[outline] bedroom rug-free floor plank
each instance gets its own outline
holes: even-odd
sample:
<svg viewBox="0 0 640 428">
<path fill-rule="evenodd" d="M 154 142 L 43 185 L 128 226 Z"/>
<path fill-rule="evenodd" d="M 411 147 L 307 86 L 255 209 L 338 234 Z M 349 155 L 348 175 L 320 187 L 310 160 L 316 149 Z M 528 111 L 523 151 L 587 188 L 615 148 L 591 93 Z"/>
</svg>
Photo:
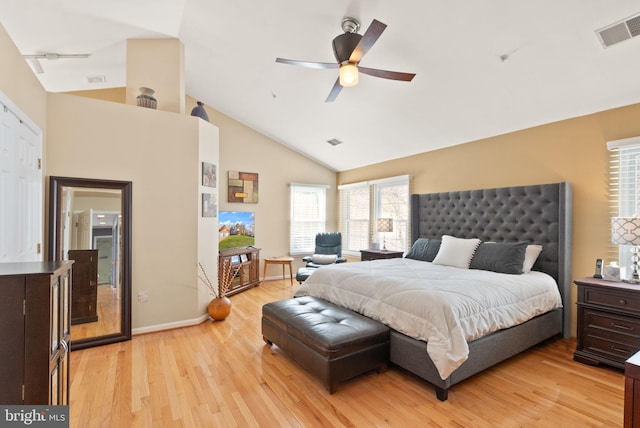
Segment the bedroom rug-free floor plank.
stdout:
<svg viewBox="0 0 640 428">
<path fill-rule="evenodd" d="M 447 402 L 438 401 L 431 385 L 393 366 L 384 373 L 368 373 L 341 384 L 333 395 L 329 395 L 319 382 L 286 357 L 277 347 L 268 348 L 261 336 L 261 307 L 266 302 L 291 298 L 296 286 L 291 287 L 288 280 L 266 281 L 257 287 L 231 297 L 233 307 L 229 318 L 221 322 L 206 322 L 196 326 L 135 336 L 131 341 L 71 352 L 70 427 L 79 427 L 366 427 L 372 426 L 385 427 L 621 427 L 623 422 L 624 377 L 622 371 L 601 367 L 592 367 L 572 361 L 575 340 L 556 339 L 547 341 L 451 388 Z"/>
</svg>

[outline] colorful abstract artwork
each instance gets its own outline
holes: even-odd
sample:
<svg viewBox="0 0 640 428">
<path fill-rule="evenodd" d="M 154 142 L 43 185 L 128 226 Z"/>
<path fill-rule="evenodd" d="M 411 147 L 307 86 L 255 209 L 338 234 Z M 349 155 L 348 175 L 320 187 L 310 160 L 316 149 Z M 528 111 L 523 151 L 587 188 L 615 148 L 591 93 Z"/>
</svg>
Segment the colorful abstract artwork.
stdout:
<svg viewBox="0 0 640 428">
<path fill-rule="evenodd" d="M 258 188 L 258 173 L 254 173 L 235 171 L 228 171 L 228 202 L 245 203 L 258 203 L 258 197 L 259 193 Z"/>
</svg>

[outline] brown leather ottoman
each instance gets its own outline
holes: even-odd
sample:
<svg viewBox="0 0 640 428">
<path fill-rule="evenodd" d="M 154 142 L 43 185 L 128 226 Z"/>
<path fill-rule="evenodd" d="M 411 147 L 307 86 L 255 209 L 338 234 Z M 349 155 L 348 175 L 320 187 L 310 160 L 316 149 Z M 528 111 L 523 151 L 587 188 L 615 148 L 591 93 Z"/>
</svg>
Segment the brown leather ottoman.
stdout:
<svg viewBox="0 0 640 428">
<path fill-rule="evenodd" d="M 329 393 L 335 392 L 338 383 L 376 368 L 380 372 L 386 370 L 389 358 L 389 343 L 390 337 L 389 328 L 383 324 L 349 310 L 317 298 L 306 296 L 297 298 L 268 303 L 263 306 L 262 315 L 262 332 L 265 342 L 270 345 L 275 344 L 287 355 L 316 377 L 320 379 Z"/>
</svg>

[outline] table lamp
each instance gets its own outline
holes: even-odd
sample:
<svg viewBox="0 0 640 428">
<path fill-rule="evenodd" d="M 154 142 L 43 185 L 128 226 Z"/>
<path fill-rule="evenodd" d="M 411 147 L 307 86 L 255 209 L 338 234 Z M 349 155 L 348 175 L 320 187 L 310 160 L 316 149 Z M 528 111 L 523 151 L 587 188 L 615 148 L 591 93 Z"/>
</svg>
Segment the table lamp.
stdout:
<svg viewBox="0 0 640 428">
<path fill-rule="evenodd" d="M 391 218 L 378 218 L 377 221 L 377 232 L 382 232 L 383 234 L 383 250 L 386 250 L 386 240 L 385 233 L 394 231 L 393 230 L 393 219 Z"/>
<path fill-rule="evenodd" d="M 640 278 L 638 268 L 638 262 L 640 259 L 640 251 L 638 246 L 640 246 L 640 218 L 636 217 L 613 217 L 611 221 L 611 241 L 613 244 L 624 245 L 632 245 L 632 261 L 633 269 L 632 278 L 626 282 L 640 283 Z"/>
</svg>

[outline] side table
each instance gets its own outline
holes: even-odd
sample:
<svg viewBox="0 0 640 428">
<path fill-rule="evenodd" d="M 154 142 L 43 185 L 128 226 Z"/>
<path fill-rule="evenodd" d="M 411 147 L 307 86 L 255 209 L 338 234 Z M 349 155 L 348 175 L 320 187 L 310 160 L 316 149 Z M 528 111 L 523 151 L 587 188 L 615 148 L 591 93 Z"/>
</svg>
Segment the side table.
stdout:
<svg viewBox="0 0 640 428">
<path fill-rule="evenodd" d="M 574 280 L 578 288 L 577 301 L 577 346 L 573 360 L 592 365 L 604 364 L 622 369 L 626 368 L 624 362 L 640 349 L 640 289 L 638 285 L 587 277 Z"/>
<path fill-rule="evenodd" d="M 291 287 L 293 286 L 292 263 L 295 259 L 292 257 L 288 257 L 285 256 L 281 257 L 268 257 L 263 260 L 264 262 L 263 277 L 263 281 L 266 280 L 266 276 L 267 266 L 270 264 L 278 264 L 282 265 L 282 273 L 283 281 L 285 278 L 285 266 L 287 265 L 289 266 Z"/>
</svg>

